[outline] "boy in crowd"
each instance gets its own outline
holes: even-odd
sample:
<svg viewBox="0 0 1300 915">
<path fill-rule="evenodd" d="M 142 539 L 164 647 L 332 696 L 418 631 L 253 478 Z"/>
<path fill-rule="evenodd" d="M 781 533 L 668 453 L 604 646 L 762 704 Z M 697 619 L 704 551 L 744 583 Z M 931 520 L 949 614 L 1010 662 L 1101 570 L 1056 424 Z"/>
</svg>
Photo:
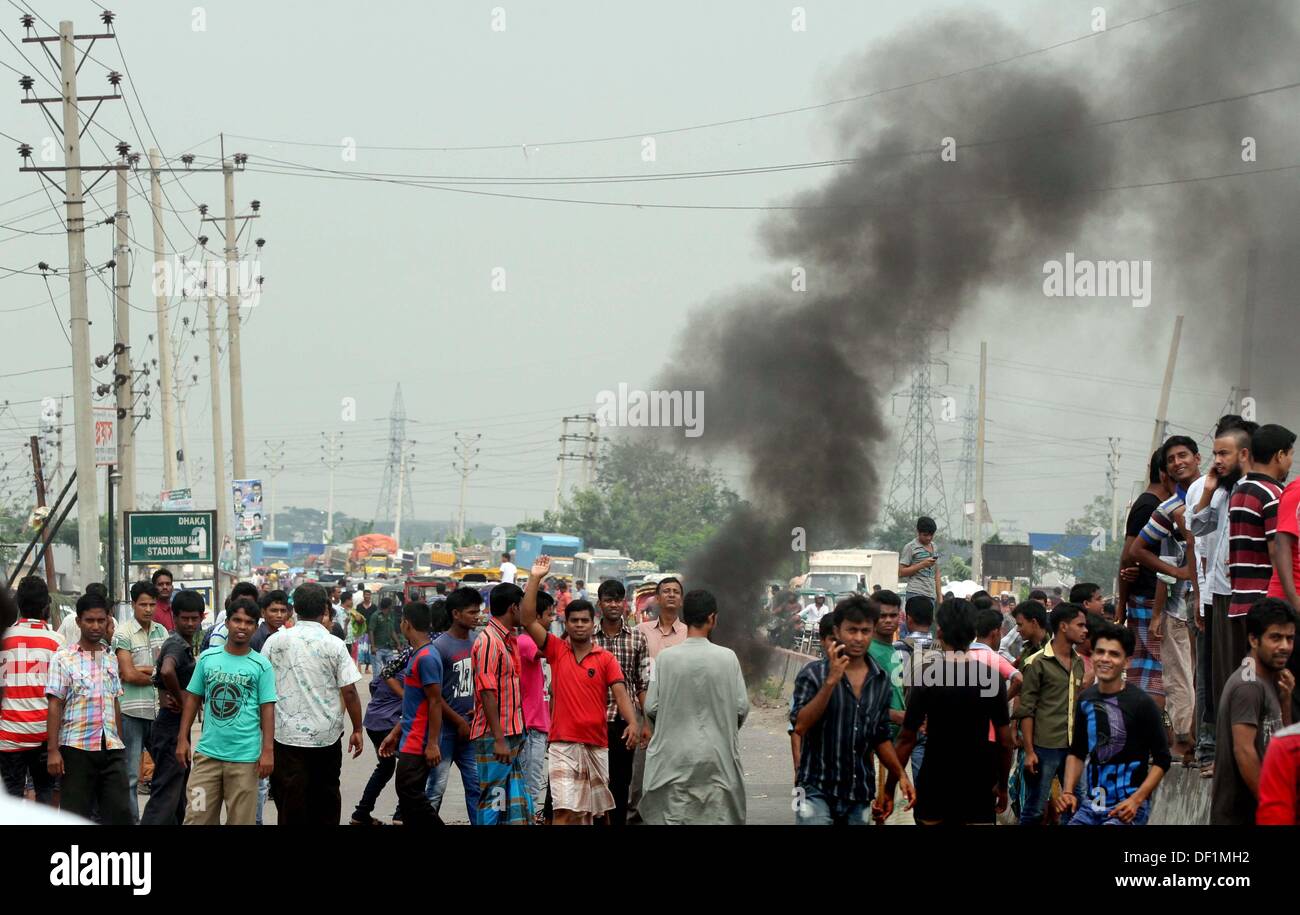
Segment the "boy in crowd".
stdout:
<svg viewBox="0 0 1300 915">
<path fill-rule="evenodd" d="M 133 583 L 130 590 L 133 617 L 117 628 L 113 641 L 124 691 L 121 701 L 128 782 L 128 802 L 131 809 L 133 822 L 139 823 L 137 784 L 141 772 L 143 757 L 151 739 L 151 731 L 158 708 L 152 676 L 163 644 L 168 638 L 168 630 L 154 620 L 157 590 L 151 583 L 142 581 Z M 153 765 L 148 765 L 148 776 L 152 776 Z"/>
<path fill-rule="evenodd" d="M 269 776 L 273 770 L 276 690 L 275 675 L 269 660 L 251 649 L 251 639 L 259 623 L 260 609 L 252 598 L 238 598 L 226 609 L 227 638 L 222 646 L 205 650 L 199 657 L 188 684 L 174 755 L 180 764 L 191 769 L 188 784 L 189 801 L 184 825 L 219 825 L 223 801 L 228 825 L 253 825 L 256 820 L 258 779 Z M 204 710 L 204 726 L 191 758 L 189 734 L 201 704 Z"/>
<path fill-rule="evenodd" d="M 185 590 L 177 592 L 171 606 L 175 629 L 162 646 L 153 680 L 159 696 L 159 710 L 151 731 L 149 751 L 156 763 L 149 800 L 141 816 L 141 825 L 181 825 L 184 821 L 187 798 L 188 769 L 179 763 L 176 752 L 185 694 L 196 665 L 194 643 L 205 613 L 203 596 L 197 591 Z"/>
<path fill-rule="evenodd" d="M 55 783 L 47 768 L 48 702 L 45 689 L 51 661 L 65 643 L 49 624 L 51 600 L 45 580 L 29 575 L 18 583 L 15 596 L 19 616 L 0 638 L 0 767 L 6 791 L 13 797 L 23 797 L 27 778 L 31 779 L 38 803 L 52 805 Z"/>
</svg>

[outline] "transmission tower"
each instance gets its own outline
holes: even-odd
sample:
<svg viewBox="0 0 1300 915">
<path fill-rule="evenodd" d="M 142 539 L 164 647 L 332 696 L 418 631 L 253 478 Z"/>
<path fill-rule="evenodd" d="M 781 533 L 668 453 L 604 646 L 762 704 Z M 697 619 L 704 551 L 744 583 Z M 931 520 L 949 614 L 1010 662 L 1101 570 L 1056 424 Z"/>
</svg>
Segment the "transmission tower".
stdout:
<svg viewBox="0 0 1300 915">
<path fill-rule="evenodd" d="M 939 519 L 948 519 L 941 463 L 932 410 L 931 364 L 927 352 L 913 372 L 909 395 L 910 401 L 906 422 L 900 441 L 898 458 L 895 464 L 886 507 L 886 518 L 892 518 L 895 512 L 903 512 L 914 518 L 924 515 Z"/>
<path fill-rule="evenodd" d="M 971 540 L 975 496 L 976 430 L 978 416 L 974 386 L 968 386 L 968 392 L 966 408 L 963 414 L 962 450 L 958 465 L 956 488 L 961 498 L 959 513 L 959 524 L 954 527 L 954 531 L 960 531 L 960 539 Z"/>
<path fill-rule="evenodd" d="M 374 519 L 375 528 L 382 522 L 396 522 L 396 502 L 400 495 L 402 502 L 401 515 L 409 519 L 414 518 L 410 479 L 402 473 L 403 455 L 406 439 L 406 418 L 400 384 L 398 383 L 390 413 L 389 451 Z"/>
</svg>

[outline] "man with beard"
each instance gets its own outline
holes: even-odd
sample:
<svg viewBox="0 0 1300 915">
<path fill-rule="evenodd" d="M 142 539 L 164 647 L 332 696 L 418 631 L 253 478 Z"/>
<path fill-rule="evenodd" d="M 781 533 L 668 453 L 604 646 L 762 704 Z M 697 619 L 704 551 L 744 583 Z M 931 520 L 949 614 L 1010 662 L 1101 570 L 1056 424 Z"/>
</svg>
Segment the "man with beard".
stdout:
<svg viewBox="0 0 1300 915">
<path fill-rule="evenodd" d="M 1254 823 L 1258 804 L 1261 764 L 1272 736 L 1291 722 L 1291 698 L 1296 680 L 1285 667 L 1294 649 L 1297 618 L 1295 611 L 1281 600 L 1266 597 L 1257 600 L 1248 612 L 1246 622 L 1249 651 L 1244 663 L 1230 676 L 1220 699 L 1217 716 L 1217 751 L 1211 806 L 1211 825 L 1249 825 Z"/>
<path fill-rule="evenodd" d="M 1092 660 L 1096 683 L 1081 694 L 1078 705 L 1079 726 L 1075 728 L 1056 810 L 1073 825 L 1145 825 L 1149 815 L 1149 799 L 1172 763 L 1159 709 L 1151 697 L 1133 684 L 1125 684 L 1124 673 L 1135 645 L 1132 631 L 1107 623 L 1093 634 Z M 1086 765 L 1089 796 L 1083 804 L 1074 792 Z"/>
<path fill-rule="evenodd" d="M 1200 603 L 1197 625 L 1201 632 L 1197 645 L 1196 695 L 1200 734 L 1197 744 L 1197 758 L 1203 778 L 1212 776 L 1215 753 L 1215 711 L 1222 687 L 1232 670 L 1220 670 L 1214 643 L 1222 637 L 1232 593 L 1228 564 L 1229 550 L 1228 501 L 1233 488 L 1250 466 L 1250 438 L 1259 425 L 1235 415 L 1225 415 L 1218 423 L 1213 444 L 1213 462 L 1209 471 L 1189 486 L 1187 498 L 1187 523 L 1194 536 L 1199 569 L 1198 588 Z M 1224 626 L 1216 625 L 1221 618 Z"/>
<path fill-rule="evenodd" d="M 1187 436 L 1172 436 L 1162 447 L 1167 479 L 1174 489 L 1174 493 L 1157 507 L 1132 543 L 1128 557 L 1159 576 L 1156 595 L 1147 627 L 1135 620 L 1135 649 L 1130 661 L 1129 681 L 1146 688 L 1160 709 L 1166 709 L 1176 753 L 1190 762 L 1194 695 L 1192 685 L 1191 644 L 1188 628 L 1188 605 L 1196 603 L 1187 583 L 1195 576 L 1192 536 L 1186 527 L 1186 487 L 1198 478 L 1200 460 L 1196 442 Z"/>
</svg>

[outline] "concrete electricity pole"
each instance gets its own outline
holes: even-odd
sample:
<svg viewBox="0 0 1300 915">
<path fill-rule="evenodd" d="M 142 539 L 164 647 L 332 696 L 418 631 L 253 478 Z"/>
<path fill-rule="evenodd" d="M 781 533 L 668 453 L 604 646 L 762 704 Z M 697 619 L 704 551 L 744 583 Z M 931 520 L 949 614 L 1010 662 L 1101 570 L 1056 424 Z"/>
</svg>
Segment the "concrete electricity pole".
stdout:
<svg viewBox="0 0 1300 915">
<path fill-rule="evenodd" d="M 114 274 L 117 331 L 115 344 L 116 358 L 115 368 L 119 427 L 118 432 L 118 469 L 122 476 L 117 495 L 117 503 L 121 512 L 134 511 L 136 507 L 136 463 L 134 442 L 133 395 L 131 360 L 130 313 L 130 264 L 127 170 L 125 166 L 118 169 L 116 175 L 116 192 Z M 119 144 L 119 150 L 125 156 L 127 149 L 126 144 Z M 120 536 L 116 542 L 124 543 Z"/>
<path fill-rule="evenodd" d="M 222 604 L 221 570 L 219 564 L 225 538 L 231 535 L 230 519 L 233 497 L 230 489 L 226 482 L 221 403 L 221 385 L 216 315 L 216 297 L 205 287 L 202 291 L 207 307 L 208 344 L 214 467 L 214 497 L 217 526 L 213 548 L 214 556 L 214 613 Z"/>
<path fill-rule="evenodd" d="M 1118 499 L 1119 487 L 1120 439 L 1116 437 L 1108 437 L 1109 449 L 1107 480 L 1111 490 L 1111 527 L 1110 531 L 1111 543 L 1115 543 L 1118 539 L 1118 516 L 1119 506 Z"/>
<path fill-rule="evenodd" d="M 1154 425 L 1151 452 L 1154 453 L 1164 439 L 1167 429 L 1167 411 L 1171 387 L 1175 369 L 1183 319 L 1183 315 L 1177 315 L 1167 361 Z M 1143 487 L 1147 484 L 1143 480 Z"/>
<path fill-rule="evenodd" d="M 981 340 L 977 417 L 975 471 L 975 509 L 972 560 L 973 577 L 978 586 L 983 587 L 983 562 L 982 551 L 984 539 L 983 531 L 984 513 L 984 492 L 986 395 L 987 343 Z"/>
<path fill-rule="evenodd" d="M 405 484 L 407 460 L 406 451 L 407 442 L 403 440 L 400 446 L 398 485 L 396 495 L 395 517 L 393 538 L 400 552 L 401 546 L 400 539 L 403 501 L 402 496 Z M 462 490 L 462 503 L 463 501 L 463 488 Z"/>
<path fill-rule="evenodd" d="M 177 456 L 175 440 L 176 414 L 175 397 L 172 376 L 173 369 L 170 330 L 168 321 L 169 291 L 162 279 L 167 276 L 165 259 L 160 176 L 160 152 L 152 147 L 148 152 L 150 166 L 151 202 L 154 251 L 153 278 L 156 308 L 160 398 L 163 450 L 164 489 L 171 490 L 177 488 Z"/>
<path fill-rule="evenodd" d="M 341 433 L 327 433 L 321 432 L 322 436 L 325 440 L 323 447 L 326 453 L 322 456 L 322 460 L 329 472 L 329 483 L 326 518 L 323 538 L 325 545 L 333 542 L 334 511 L 334 477 L 335 471 L 341 462 L 341 458 L 338 454 L 342 447 L 341 443 L 335 444 Z"/>
<path fill-rule="evenodd" d="M 480 450 L 476 443 L 481 439 L 481 434 L 475 434 L 472 439 L 464 438 L 458 431 L 454 436 L 457 443 L 454 450 L 459 460 L 459 464 L 453 463 L 453 469 L 461 474 L 461 480 L 457 532 L 457 542 L 463 545 L 465 530 L 465 518 L 467 483 L 469 475 L 478 468 L 477 464 L 470 465 L 470 461 L 478 454 Z"/>
</svg>

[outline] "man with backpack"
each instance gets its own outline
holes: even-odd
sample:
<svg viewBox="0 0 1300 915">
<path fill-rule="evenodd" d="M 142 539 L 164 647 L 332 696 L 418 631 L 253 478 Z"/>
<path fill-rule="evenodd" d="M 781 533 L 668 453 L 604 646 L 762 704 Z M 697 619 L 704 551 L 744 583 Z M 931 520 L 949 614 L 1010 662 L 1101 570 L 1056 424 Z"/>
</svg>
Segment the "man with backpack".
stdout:
<svg viewBox="0 0 1300 915">
<path fill-rule="evenodd" d="M 934 601 L 926 595 L 914 595 L 906 598 L 905 611 L 908 635 L 893 644 L 897 666 L 905 691 L 905 706 L 913 686 L 921 682 L 920 673 L 929 657 L 941 656 L 941 652 L 935 644 L 931 633 L 934 615 Z M 926 742 L 926 734 L 921 730 L 917 735 L 915 746 L 910 754 L 913 785 L 917 780 L 924 758 Z"/>
</svg>

